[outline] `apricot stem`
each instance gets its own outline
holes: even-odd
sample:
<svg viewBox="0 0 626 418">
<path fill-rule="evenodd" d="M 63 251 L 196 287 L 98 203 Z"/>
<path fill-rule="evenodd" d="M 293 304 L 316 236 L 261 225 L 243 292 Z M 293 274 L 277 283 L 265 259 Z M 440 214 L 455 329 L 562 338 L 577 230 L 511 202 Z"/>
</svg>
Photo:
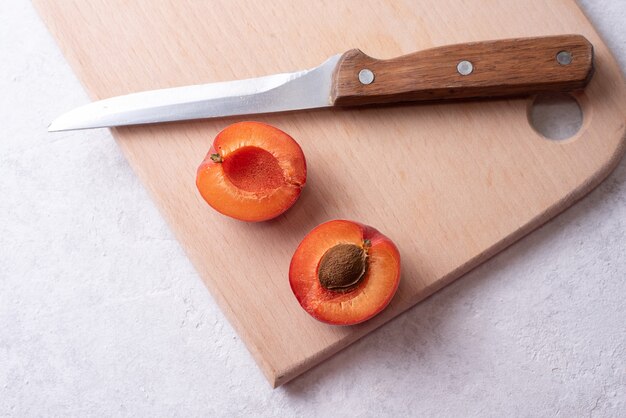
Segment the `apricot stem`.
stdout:
<svg viewBox="0 0 626 418">
<path fill-rule="evenodd" d="M 216 153 L 217 154 L 211 154 L 210 157 L 213 162 L 218 163 L 222 163 L 223 161 L 221 155 Z"/>
</svg>

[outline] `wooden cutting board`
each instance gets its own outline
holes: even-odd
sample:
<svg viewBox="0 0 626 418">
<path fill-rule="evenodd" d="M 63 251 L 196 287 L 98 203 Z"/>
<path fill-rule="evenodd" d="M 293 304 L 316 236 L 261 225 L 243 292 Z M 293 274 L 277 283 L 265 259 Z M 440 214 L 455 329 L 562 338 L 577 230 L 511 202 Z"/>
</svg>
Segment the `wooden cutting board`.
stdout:
<svg viewBox="0 0 626 418">
<path fill-rule="evenodd" d="M 343 1 L 209 1 L 35 0 L 36 6 L 91 97 L 97 99 L 141 90 L 250 77 L 314 67 L 333 54 L 357 47 L 376 58 L 387 58 L 446 44 L 502 38 L 581 33 L 595 45 L 596 74 L 585 92 L 576 96 L 584 113 L 583 127 L 573 138 L 559 142 L 547 140 L 533 130 L 527 119 L 532 99 L 525 99 L 316 111 L 113 129 L 113 133 L 130 163 L 149 191 L 219 305 L 237 330 L 272 385 L 281 385 L 378 327 L 527 234 L 584 196 L 611 172 L 625 150 L 626 88 L 613 57 L 573 0 L 502 0 L 497 2 L 440 0 L 436 1 L 363 0 Z M 289 287 L 287 274 L 291 255 L 304 235 L 319 223 L 336 218 L 354 219 L 376 227 L 395 241 L 401 251 L 403 272 L 399 291 L 388 308 L 368 323 L 350 327 L 334 327 L 317 322 L 301 309 Z M 255 119 L 280 127 L 299 141 L 306 155 L 309 169 L 308 185 L 296 205 L 279 219 L 259 224 L 242 223 L 217 214 L 204 203 L 195 189 L 195 172 L 218 131 L 234 121 Z"/>
</svg>

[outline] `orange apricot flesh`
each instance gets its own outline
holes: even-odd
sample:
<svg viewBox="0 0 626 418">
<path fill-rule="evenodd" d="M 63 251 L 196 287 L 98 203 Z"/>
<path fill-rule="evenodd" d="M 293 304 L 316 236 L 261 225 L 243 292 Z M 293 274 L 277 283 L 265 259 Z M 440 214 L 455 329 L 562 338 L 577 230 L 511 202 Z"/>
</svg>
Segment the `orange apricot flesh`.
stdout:
<svg viewBox="0 0 626 418">
<path fill-rule="evenodd" d="M 272 219 L 283 213 L 296 202 L 306 182 L 306 161 L 301 148 L 292 137 L 275 127 L 257 122 L 241 122 L 229 126 L 217 135 L 209 152 L 197 170 L 196 185 L 202 197 L 209 205 L 222 214 L 244 221 L 257 222 Z"/>
<path fill-rule="evenodd" d="M 320 225 L 312 230 L 302 241 L 292 257 L 289 273 L 290 286 L 300 305 L 313 317 L 323 322 L 335 325 L 353 325 L 367 320 L 379 313 L 390 303 L 398 287 L 400 278 L 400 256 L 398 250 L 392 241 L 374 228 L 355 222 L 344 220 L 334 220 Z M 321 285 L 319 273 L 321 261 L 330 249 L 343 244 L 351 244 L 364 250 L 366 255 L 366 269 L 363 277 L 354 287 L 340 291 L 330 290 Z"/>
</svg>

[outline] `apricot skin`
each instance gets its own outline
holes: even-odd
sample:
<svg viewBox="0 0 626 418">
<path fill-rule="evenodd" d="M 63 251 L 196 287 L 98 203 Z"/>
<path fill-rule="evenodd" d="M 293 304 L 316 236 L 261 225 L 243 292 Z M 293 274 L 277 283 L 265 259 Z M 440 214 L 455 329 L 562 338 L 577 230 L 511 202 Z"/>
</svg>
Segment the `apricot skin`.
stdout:
<svg viewBox="0 0 626 418">
<path fill-rule="evenodd" d="M 334 325 L 354 325 L 370 319 L 382 311 L 391 301 L 398 287 L 400 278 L 400 256 L 398 250 L 393 242 L 374 228 L 353 221 L 335 220 L 320 225 L 312 230 L 302 241 L 296 250 L 292 258 L 289 271 L 290 286 L 296 298 L 304 310 L 319 321 Z M 323 255 L 329 248 L 342 243 L 347 243 L 361 246 L 365 245 L 367 250 L 367 269 L 364 279 L 354 288 L 347 292 L 340 292 L 324 289 L 318 280 L 318 270 L 320 261 Z"/>
<path fill-rule="evenodd" d="M 258 122 L 240 122 L 227 127 L 217 135 L 209 151 L 197 170 L 196 184 L 200 194 L 207 203 L 218 212 L 239 220 L 257 222 L 268 220 L 279 216 L 295 204 L 306 182 L 306 161 L 301 148 L 292 137 L 275 127 Z"/>
</svg>

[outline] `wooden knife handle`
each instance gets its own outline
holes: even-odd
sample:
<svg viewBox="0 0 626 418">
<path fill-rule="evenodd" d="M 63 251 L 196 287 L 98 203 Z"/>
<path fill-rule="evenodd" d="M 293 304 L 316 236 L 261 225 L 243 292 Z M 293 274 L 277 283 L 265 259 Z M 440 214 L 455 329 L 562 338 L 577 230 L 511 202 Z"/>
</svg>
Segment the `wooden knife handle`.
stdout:
<svg viewBox="0 0 626 418">
<path fill-rule="evenodd" d="M 563 35 L 546 37 L 500 40 L 453 45 L 434 48 L 386 60 L 373 59 L 357 49 L 349 50 L 341 57 L 333 76 L 332 98 L 335 105 L 344 106 L 410 101 L 436 100 L 523 95 L 546 91 L 569 91 L 583 88 L 593 75 L 593 46 L 585 37 L 578 35 Z"/>
</svg>

